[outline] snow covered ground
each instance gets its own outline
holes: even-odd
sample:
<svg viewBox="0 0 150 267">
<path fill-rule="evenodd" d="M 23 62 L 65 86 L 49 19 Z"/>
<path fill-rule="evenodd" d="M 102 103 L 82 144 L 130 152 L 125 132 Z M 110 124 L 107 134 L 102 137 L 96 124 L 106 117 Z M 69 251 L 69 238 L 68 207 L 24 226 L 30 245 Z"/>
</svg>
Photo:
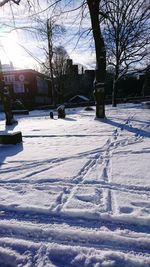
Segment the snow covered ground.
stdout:
<svg viewBox="0 0 150 267">
<path fill-rule="evenodd" d="M 15 116 L 18 121 L 18 126 L 10 126 L 5 129 L 4 114 L 0 112 L 0 132 L 22 131 L 23 143 L 15 145 L 0 145 L 0 267 L 8 266 L 27 267 L 108 267 L 112 266 L 127 267 L 150 267 L 150 110 L 138 105 L 129 105 L 120 105 L 116 108 L 106 107 L 106 119 L 100 120 L 95 119 L 95 109 L 86 112 L 85 108 L 68 109 L 66 119 L 58 119 L 55 114 L 53 121 L 49 117 L 49 110 L 39 111 L 32 111 L 29 115 Z"/>
</svg>

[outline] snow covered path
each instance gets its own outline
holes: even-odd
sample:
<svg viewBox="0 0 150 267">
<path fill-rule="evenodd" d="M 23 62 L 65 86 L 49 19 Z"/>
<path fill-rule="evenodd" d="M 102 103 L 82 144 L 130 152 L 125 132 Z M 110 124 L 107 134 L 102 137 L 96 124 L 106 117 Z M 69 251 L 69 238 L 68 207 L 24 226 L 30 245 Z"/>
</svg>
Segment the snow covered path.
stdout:
<svg viewBox="0 0 150 267">
<path fill-rule="evenodd" d="M 0 266 L 34 266 L 43 267 L 47 266 L 68 267 L 132 266 L 150 266 L 150 111 L 138 105 L 120 105 L 116 108 L 106 107 L 106 120 L 94 120 L 95 109 L 87 111 L 83 108 L 75 109 L 68 109 L 66 119 L 49 120 L 49 111 L 32 111 L 29 116 L 17 116 L 19 123 L 14 129 L 9 126 L 6 130 L 4 124 L 4 114 L 0 113 L 0 131 L 22 131 L 23 143 L 15 145 L 0 145 Z"/>
</svg>

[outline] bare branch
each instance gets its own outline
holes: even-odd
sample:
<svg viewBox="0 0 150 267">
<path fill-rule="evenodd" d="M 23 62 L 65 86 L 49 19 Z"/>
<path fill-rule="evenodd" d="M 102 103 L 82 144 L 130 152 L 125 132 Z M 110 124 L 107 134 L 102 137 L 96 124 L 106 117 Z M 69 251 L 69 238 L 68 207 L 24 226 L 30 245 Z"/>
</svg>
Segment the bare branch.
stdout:
<svg viewBox="0 0 150 267">
<path fill-rule="evenodd" d="M 0 2 L 0 7 L 1 7 L 8 3 L 12 1 L 14 3 L 18 5 L 19 5 L 19 4 L 21 0 L 4 0 Z"/>
</svg>

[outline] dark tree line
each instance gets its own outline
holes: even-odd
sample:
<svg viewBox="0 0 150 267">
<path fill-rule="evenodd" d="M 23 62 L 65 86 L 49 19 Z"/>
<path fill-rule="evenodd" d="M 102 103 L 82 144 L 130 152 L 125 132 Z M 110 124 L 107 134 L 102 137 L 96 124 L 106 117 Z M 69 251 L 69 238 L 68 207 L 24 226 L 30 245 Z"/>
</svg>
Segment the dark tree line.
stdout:
<svg viewBox="0 0 150 267">
<path fill-rule="evenodd" d="M 149 24 L 150 20 L 150 9 L 149 5 L 146 5 L 146 0 L 118 0 L 120 1 L 115 0 L 111 1 L 107 0 L 102 8 L 103 13 L 101 15 L 104 19 L 104 32 L 107 54 L 107 65 L 112 67 L 114 74 L 114 78 L 112 96 L 112 100 L 113 106 L 116 106 L 116 100 L 118 85 L 119 80 L 127 73 L 130 68 L 140 67 L 140 63 L 144 65 L 143 63 L 149 55 L 150 35 L 150 28 Z"/>
</svg>

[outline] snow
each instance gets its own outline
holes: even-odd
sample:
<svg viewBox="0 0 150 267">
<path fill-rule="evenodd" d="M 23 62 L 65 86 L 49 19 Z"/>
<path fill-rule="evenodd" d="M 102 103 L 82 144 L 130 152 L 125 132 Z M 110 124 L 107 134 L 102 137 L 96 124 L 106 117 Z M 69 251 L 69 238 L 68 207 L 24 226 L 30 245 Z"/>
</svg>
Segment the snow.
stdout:
<svg viewBox="0 0 150 267">
<path fill-rule="evenodd" d="M 22 131 L 23 143 L 14 145 L 0 145 L 0 266 L 19 267 L 46 267 L 128 267 L 150 267 L 150 261 L 150 124 L 150 111 L 139 104 L 124 104 L 114 108 L 106 105 L 106 119 L 95 119 L 95 107 L 89 111 L 84 108 L 66 109 L 66 119 L 57 119 L 57 113 L 54 111 L 54 119 L 50 119 L 48 110 L 40 110 L 31 111 L 29 115 L 15 115 L 19 125 L 5 127 L 4 113 L 0 112 L 0 133 L 10 133 L 18 131 Z"/>
</svg>

